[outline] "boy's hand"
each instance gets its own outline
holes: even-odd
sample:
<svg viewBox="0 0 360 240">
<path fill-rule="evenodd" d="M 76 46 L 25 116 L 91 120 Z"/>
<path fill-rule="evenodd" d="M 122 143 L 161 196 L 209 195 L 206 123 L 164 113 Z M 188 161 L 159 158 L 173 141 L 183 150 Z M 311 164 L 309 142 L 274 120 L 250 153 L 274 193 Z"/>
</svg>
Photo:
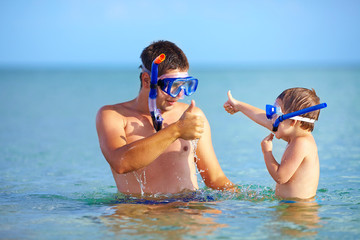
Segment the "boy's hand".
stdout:
<svg viewBox="0 0 360 240">
<path fill-rule="evenodd" d="M 262 151 L 263 153 L 267 152 L 271 152 L 273 147 L 272 141 L 274 136 L 272 133 L 270 134 L 266 137 L 265 137 L 261 143 Z"/>
<path fill-rule="evenodd" d="M 201 136 L 204 130 L 204 119 L 200 116 L 194 113 L 195 106 L 195 102 L 196 101 L 192 100 L 190 105 L 187 110 L 185 110 L 183 114 L 177 123 L 178 129 L 179 127 L 180 138 L 187 140 L 199 139 Z"/>
<path fill-rule="evenodd" d="M 223 106 L 226 111 L 231 114 L 233 114 L 239 111 L 236 107 L 237 101 L 237 100 L 232 97 L 230 90 L 229 90 L 227 94 L 228 95 L 228 99 L 227 102 L 225 102 Z"/>
</svg>

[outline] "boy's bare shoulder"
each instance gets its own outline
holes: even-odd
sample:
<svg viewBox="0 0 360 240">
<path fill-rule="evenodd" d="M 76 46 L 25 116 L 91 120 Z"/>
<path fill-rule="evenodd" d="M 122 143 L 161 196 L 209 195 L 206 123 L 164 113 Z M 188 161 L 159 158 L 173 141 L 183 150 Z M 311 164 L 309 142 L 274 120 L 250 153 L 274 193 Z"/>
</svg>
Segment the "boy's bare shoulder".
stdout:
<svg viewBox="0 0 360 240">
<path fill-rule="evenodd" d="M 294 139 L 293 146 L 299 151 L 301 151 L 306 154 L 304 155 L 313 154 L 315 150 L 316 152 L 317 150 L 317 148 L 315 140 L 312 135 L 311 133 L 304 136 L 298 137 Z"/>
</svg>

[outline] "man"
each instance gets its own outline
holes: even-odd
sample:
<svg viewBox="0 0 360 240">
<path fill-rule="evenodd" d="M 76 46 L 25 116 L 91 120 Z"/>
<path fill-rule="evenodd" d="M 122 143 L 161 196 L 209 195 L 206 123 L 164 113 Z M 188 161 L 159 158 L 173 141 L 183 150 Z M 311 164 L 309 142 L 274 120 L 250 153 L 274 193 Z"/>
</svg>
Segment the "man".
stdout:
<svg viewBox="0 0 360 240">
<path fill-rule="evenodd" d="M 206 185 L 214 189 L 223 189 L 232 188 L 233 185 L 224 174 L 219 164 L 213 149 L 209 124 L 203 112 L 195 106 L 194 100 L 190 105 L 178 102 L 185 94 L 191 94 L 187 81 L 195 81 L 186 79 L 189 66 L 185 53 L 173 43 L 168 41 L 159 41 L 153 43 L 143 50 L 141 55 L 142 63 L 142 73 L 140 74 L 141 86 L 140 92 L 136 98 L 127 102 L 102 107 L 97 114 L 96 123 L 100 146 L 103 154 L 110 166 L 119 192 L 132 194 L 141 193 L 153 194 L 158 193 L 176 193 L 188 190 L 192 191 L 198 189 L 196 171 L 197 167 Z M 153 60 L 163 52 L 166 56 L 165 61 L 158 65 L 159 75 L 159 81 L 162 85 L 157 87 L 157 93 L 156 104 L 163 117 L 163 128 L 157 133 L 154 129 L 148 103 L 151 79 L 150 72 Z M 198 141 L 195 155 L 191 142 L 196 143 Z M 170 77 L 173 81 L 176 77 L 179 81 L 171 82 Z"/>
</svg>

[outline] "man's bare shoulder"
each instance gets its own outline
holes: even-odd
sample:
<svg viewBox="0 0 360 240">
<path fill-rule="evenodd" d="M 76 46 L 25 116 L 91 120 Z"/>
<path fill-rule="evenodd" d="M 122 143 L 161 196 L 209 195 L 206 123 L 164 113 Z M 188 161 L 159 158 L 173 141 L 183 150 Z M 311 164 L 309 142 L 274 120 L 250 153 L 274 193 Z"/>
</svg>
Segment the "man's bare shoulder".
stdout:
<svg viewBox="0 0 360 240">
<path fill-rule="evenodd" d="M 97 124 L 102 123 L 100 122 L 105 122 L 109 124 L 114 121 L 118 122 L 120 121 L 124 123 L 125 126 L 125 123 L 126 115 L 128 115 L 131 110 L 131 101 L 128 102 L 120 103 L 112 105 L 106 105 L 101 107 L 98 111 L 96 116 L 96 120 Z"/>
<path fill-rule="evenodd" d="M 127 102 L 110 105 L 106 105 L 101 107 L 98 111 L 97 115 L 118 115 L 124 115 L 128 112 L 131 111 L 130 104 L 131 106 L 131 101 Z"/>
</svg>

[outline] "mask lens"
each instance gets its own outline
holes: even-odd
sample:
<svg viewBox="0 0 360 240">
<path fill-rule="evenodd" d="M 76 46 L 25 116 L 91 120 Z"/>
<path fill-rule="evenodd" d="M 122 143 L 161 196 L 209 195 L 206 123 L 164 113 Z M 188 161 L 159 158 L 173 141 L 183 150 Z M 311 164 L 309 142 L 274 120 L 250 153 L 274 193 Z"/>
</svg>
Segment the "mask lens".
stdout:
<svg viewBox="0 0 360 240">
<path fill-rule="evenodd" d="M 193 80 L 188 80 L 187 83 L 187 87 L 185 89 L 185 94 L 188 96 L 192 94 L 196 91 L 197 85 L 197 80 L 195 79 L 191 79 Z"/>
<path fill-rule="evenodd" d="M 168 94 L 173 97 L 177 97 L 183 88 L 184 90 L 184 94 L 188 96 L 189 96 L 195 92 L 197 88 L 198 80 L 194 78 L 190 77 L 185 77 L 187 78 L 169 78 L 159 79 L 158 83 L 161 89 Z"/>
<path fill-rule="evenodd" d="M 172 97 L 176 97 L 181 91 L 183 89 L 186 96 L 190 96 L 192 94 L 196 91 L 197 84 L 197 80 L 195 79 L 178 79 L 173 82 L 170 90 L 170 94 Z"/>
<path fill-rule="evenodd" d="M 269 104 L 267 104 L 266 107 L 266 116 L 269 120 L 272 119 L 273 115 L 276 114 L 276 111 L 274 106 Z"/>
<path fill-rule="evenodd" d="M 178 80 L 174 81 L 172 85 L 170 90 L 170 94 L 172 97 L 176 97 L 184 87 L 185 82 L 181 80 Z"/>
<path fill-rule="evenodd" d="M 266 105 L 266 115 L 269 120 L 273 119 L 274 117 L 275 119 L 282 115 L 281 109 L 279 105 L 275 103 L 274 105 Z"/>
</svg>

